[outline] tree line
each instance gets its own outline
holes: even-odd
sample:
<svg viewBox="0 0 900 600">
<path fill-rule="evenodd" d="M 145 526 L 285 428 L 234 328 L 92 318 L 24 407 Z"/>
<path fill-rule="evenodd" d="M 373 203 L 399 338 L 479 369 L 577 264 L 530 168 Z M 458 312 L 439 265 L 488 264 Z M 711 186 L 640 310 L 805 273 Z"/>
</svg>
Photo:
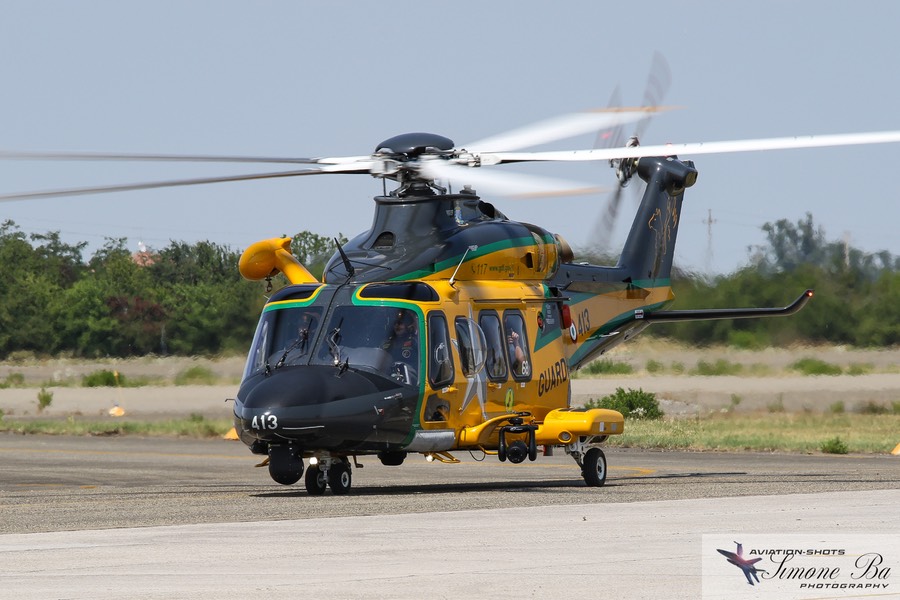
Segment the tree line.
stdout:
<svg viewBox="0 0 900 600">
<path fill-rule="evenodd" d="M 68 244 L 62 241 L 58 232 L 25 235 L 11 220 L 0 225 L 0 360 L 18 352 L 40 355 L 63 355 L 89 358 L 134 356 L 151 354 L 202 355 L 246 352 L 265 299 L 265 284 L 243 280 L 237 269 L 240 251 L 208 241 L 192 244 L 174 241 L 160 250 L 132 253 L 123 238 L 110 239 L 87 260 L 83 256 L 87 243 Z M 334 246 L 333 240 L 304 231 L 293 238 L 293 252 L 319 275 Z M 286 283 L 280 277 L 272 283 L 276 288 Z"/>
<path fill-rule="evenodd" d="M 654 333 L 694 344 L 726 344 L 739 347 L 758 348 L 777 345 L 830 343 L 863 347 L 882 347 L 900 344 L 900 259 L 888 252 L 866 253 L 842 241 L 828 240 L 823 229 L 815 226 L 812 214 L 794 223 L 784 219 L 763 225 L 767 243 L 750 249 L 749 264 L 733 273 L 712 278 L 705 278 L 682 273 L 673 282 L 677 299 L 671 308 L 746 307 L 785 306 L 808 288 L 816 290 L 813 298 L 803 310 L 791 317 L 727 321 L 711 321 L 653 326 Z"/>
<path fill-rule="evenodd" d="M 0 360 L 16 352 L 83 357 L 123 357 L 148 354 L 205 355 L 246 352 L 265 299 L 265 284 L 243 280 L 237 270 L 240 251 L 208 241 L 191 244 L 173 241 L 161 250 L 134 253 L 127 249 L 125 238 L 110 239 L 88 259 L 83 256 L 88 243 L 63 243 L 58 232 L 25 235 L 11 220 L 0 225 Z M 805 310 L 790 318 L 668 324 L 651 327 L 651 333 L 701 345 L 725 343 L 745 348 L 796 343 L 834 343 L 861 346 L 886 346 L 900 343 L 900 259 L 886 252 L 868 254 L 840 242 L 828 241 L 810 215 L 794 224 L 785 220 L 764 225 L 768 243 L 751 250 L 747 268 L 711 278 L 685 273 L 676 274 L 673 284 L 677 295 L 673 308 L 784 306 L 806 288 L 814 288 L 817 293 Z M 292 252 L 318 277 L 334 248 L 334 239 L 303 231 L 293 238 Z M 285 283 L 280 278 L 272 283 L 276 288 Z"/>
</svg>

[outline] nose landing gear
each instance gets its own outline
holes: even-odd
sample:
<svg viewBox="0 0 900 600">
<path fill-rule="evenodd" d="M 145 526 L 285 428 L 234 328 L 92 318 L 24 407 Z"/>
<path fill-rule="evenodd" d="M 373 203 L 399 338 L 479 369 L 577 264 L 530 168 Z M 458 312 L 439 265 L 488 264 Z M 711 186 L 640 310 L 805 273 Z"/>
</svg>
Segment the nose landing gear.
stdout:
<svg viewBox="0 0 900 600">
<path fill-rule="evenodd" d="M 329 486 L 335 495 L 345 495 L 350 491 L 352 483 L 352 471 L 348 457 L 337 458 L 329 457 L 322 457 L 317 459 L 316 463 L 310 465 L 306 472 L 305 481 L 305 487 L 310 495 L 318 496 L 323 494 Z"/>
</svg>

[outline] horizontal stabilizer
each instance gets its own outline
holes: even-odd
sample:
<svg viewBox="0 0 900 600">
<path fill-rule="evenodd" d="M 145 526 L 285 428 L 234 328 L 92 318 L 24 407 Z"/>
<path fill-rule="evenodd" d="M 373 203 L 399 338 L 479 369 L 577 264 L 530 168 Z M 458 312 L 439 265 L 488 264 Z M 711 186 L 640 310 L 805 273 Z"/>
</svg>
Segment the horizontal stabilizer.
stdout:
<svg viewBox="0 0 900 600">
<path fill-rule="evenodd" d="M 635 312 L 635 319 L 654 322 L 697 321 L 768 317 L 793 315 L 803 308 L 813 295 L 813 290 L 809 289 L 802 293 L 794 302 L 787 306 L 776 308 L 750 308 L 716 309 L 684 310 L 662 311 L 650 313 L 639 310 Z"/>
</svg>

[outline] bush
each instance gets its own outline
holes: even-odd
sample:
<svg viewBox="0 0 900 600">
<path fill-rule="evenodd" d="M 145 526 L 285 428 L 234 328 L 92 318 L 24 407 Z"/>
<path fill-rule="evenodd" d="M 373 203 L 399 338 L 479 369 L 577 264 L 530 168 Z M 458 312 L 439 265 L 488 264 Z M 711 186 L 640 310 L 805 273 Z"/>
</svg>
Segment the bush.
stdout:
<svg viewBox="0 0 900 600">
<path fill-rule="evenodd" d="M 115 371 L 103 370 L 98 370 L 82 377 L 82 387 L 115 387 L 124 385 L 125 381 L 124 376 Z"/>
<path fill-rule="evenodd" d="M 805 375 L 825 375 L 834 376 L 842 374 L 842 367 L 815 358 L 805 357 L 791 364 L 790 368 L 800 372 Z"/>
<path fill-rule="evenodd" d="M 641 389 L 637 390 L 630 389 L 626 391 L 622 388 L 617 388 L 614 394 L 609 395 L 599 400 L 591 400 L 585 404 L 586 408 L 601 408 L 614 410 L 619 412 L 626 418 L 655 420 L 663 417 L 663 412 L 659 407 L 655 394 L 650 392 L 645 392 Z"/>
<path fill-rule="evenodd" d="M 665 369 L 664 365 L 661 362 L 651 359 L 646 362 L 646 369 L 648 373 L 654 374 L 663 372 Z"/>
<path fill-rule="evenodd" d="M 886 406 L 880 403 L 871 400 L 858 406 L 856 411 L 861 414 L 874 415 L 880 415 L 888 413 L 892 411 Z"/>
<path fill-rule="evenodd" d="M 848 446 L 838 437 L 834 437 L 822 443 L 820 449 L 823 453 L 830 454 L 847 454 L 849 450 Z"/>
<path fill-rule="evenodd" d="M 53 398 L 53 393 L 46 390 L 46 388 L 42 387 L 39 392 L 37 396 L 38 402 L 38 412 L 41 413 L 45 409 L 51 405 Z"/>
</svg>

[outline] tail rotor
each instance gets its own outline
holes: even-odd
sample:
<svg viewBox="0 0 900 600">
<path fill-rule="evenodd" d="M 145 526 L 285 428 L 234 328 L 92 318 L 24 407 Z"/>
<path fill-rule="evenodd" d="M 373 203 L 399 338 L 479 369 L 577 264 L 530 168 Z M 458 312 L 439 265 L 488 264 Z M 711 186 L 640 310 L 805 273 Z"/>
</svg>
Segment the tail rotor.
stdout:
<svg viewBox="0 0 900 600">
<path fill-rule="evenodd" d="M 623 191 L 628 185 L 635 173 L 637 161 L 633 159 L 614 158 L 609 160 L 609 166 L 614 169 L 618 184 L 607 202 L 593 229 L 594 240 L 592 246 L 602 253 L 611 251 L 611 238 L 622 202 Z M 654 51 L 643 98 L 643 107 L 657 106 L 661 104 L 671 84 L 671 72 L 667 62 L 661 53 Z M 649 124 L 652 114 L 648 112 L 646 117 L 636 122 L 634 134 L 623 143 L 623 125 L 618 125 L 613 129 L 599 133 L 594 148 L 608 148 L 621 147 L 632 148 L 640 145 L 640 140 Z M 618 86 L 611 95 L 610 108 L 621 106 Z M 639 201 L 643 191 L 639 185 L 634 196 L 635 202 Z"/>
</svg>

